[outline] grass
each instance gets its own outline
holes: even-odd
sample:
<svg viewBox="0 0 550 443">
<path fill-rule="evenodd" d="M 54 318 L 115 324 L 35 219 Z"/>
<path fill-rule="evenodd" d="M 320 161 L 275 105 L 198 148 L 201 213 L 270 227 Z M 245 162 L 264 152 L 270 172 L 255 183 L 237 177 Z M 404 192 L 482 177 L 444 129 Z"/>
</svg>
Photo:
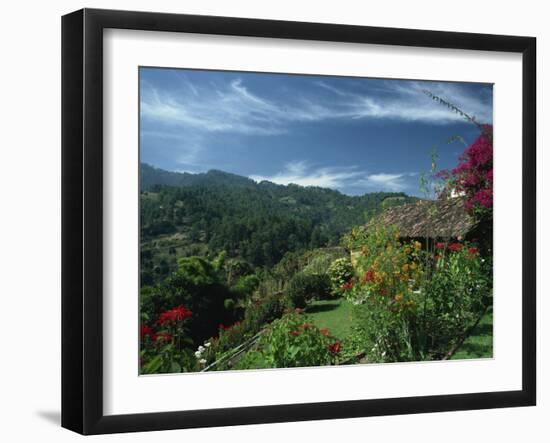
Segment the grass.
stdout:
<svg viewBox="0 0 550 443">
<path fill-rule="evenodd" d="M 307 307 L 306 312 L 318 328 L 329 328 L 330 334 L 341 340 L 347 336 L 351 330 L 351 309 L 352 305 L 344 299 L 336 299 L 332 300 L 326 300 L 314 301 Z"/>
<path fill-rule="evenodd" d="M 453 359 L 491 358 L 493 354 L 493 313 L 492 308 L 489 308 L 471 334 L 457 351 L 450 359 Z"/>
</svg>

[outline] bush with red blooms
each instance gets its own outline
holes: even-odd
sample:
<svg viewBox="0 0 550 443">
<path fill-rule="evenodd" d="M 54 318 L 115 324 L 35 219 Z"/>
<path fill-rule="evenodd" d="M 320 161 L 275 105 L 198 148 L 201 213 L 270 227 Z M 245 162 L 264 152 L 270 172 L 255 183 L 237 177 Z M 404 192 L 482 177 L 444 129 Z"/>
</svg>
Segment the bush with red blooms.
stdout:
<svg viewBox="0 0 550 443">
<path fill-rule="evenodd" d="M 490 302 L 492 284 L 490 259 L 479 254 L 478 244 L 462 241 L 436 242 L 433 249 L 430 245 L 423 249 L 421 242 L 404 243 L 395 229 L 372 225 L 368 236 L 359 246 L 363 252 L 355 262 L 355 285 L 343 295 L 353 303 L 352 345 L 348 344 L 349 336 L 344 342 L 346 355 L 350 346 L 355 346 L 356 354 L 363 353 L 369 362 L 413 361 L 439 359 L 455 345 L 462 335 Z"/>
<path fill-rule="evenodd" d="M 248 353 L 238 365 L 238 369 L 267 368 L 278 368 L 320 366 L 338 363 L 338 357 L 341 350 L 341 343 L 331 336 L 329 330 L 325 328 L 321 329 L 314 325 L 306 314 L 293 311 L 272 322 L 258 341 L 257 349 Z"/>
<path fill-rule="evenodd" d="M 158 319 L 157 324 L 161 326 L 166 326 L 182 321 L 192 316 L 192 312 L 183 306 L 181 305 L 166 311 L 160 314 Z"/>
<path fill-rule="evenodd" d="M 143 323 L 140 326 L 140 372 L 144 374 L 178 372 L 183 372 L 195 369 L 196 362 L 189 348 L 190 340 L 186 326 L 186 321 L 192 317 L 192 311 L 181 305 L 162 312 L 151 326 Z"/>
</svg>

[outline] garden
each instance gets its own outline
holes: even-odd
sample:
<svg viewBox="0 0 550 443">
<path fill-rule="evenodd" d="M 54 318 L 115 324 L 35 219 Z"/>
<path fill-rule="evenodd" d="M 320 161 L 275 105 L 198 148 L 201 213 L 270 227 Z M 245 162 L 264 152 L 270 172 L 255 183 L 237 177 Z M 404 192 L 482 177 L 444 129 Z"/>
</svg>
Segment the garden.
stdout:
<svg viewBox="0 0 550 443">
<path fill-rule="evenodd" d="M 309 248 L 288 252 L 273 266 L 255 267 L 242 258 L 227 255 L 223 250 L 208 256 L 179 257 L 176 270 L 156 283 L 143 286 L 140 295 L 140 374 L 146 374 L 382 363 L 492 357 L 492 211 L 493 147 L 492 126 L 476 124 L 479 129 L 479 137 L 464 150 L 458 165 L 450 171 L 437 170 L 437 153 L 432 155 L 430 172 L 420 179 L 427 198 L 402 205 L 393 205 L 371 216 L 365 224 L 353 227 L 341 237 L 338 245 Z"/>
</svg>

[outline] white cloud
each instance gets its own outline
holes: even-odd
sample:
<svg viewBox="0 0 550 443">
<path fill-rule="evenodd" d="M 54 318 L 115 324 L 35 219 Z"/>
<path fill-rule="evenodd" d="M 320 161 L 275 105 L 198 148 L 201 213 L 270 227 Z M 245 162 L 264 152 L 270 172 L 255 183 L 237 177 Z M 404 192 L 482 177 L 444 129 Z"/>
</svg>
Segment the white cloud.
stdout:
<svg viewBox="0 0 550 443">
<path fill-rule="evenodd" d="M 287 185 L 292 183 L 303 186 L 315 186 L 327 188 L 338 189 L 344 188 L 353 180 L 365 173 L 356 170 L 352 167 L 342 168 L 332 167 L 310 168 L 306 162 L 302 161 L 294 161 L 286 164 L 283 171 L 270 176 L 251 175 L 250 178 L 258 182 L 266 180 L 278 184 Z"/>
<path fill-rule="evenodd" d="M 410 183 L 405 180 L 409 177 L 414 177 L 416 173 L 377 173 L 375 174 L 371 174 L 356 183 L 359 186 L 375 190 L 398 192 L 404 191 L 410 187 Z"/>
<path fill-rule="evenodd" d="M 268 181 L 278 184 L 287 185 L 292 183 L 303 186 L 315 186 L 340 190 L 377 191 L 400 192 L 411 188 L 411 184 L 406 180 L 418 174 L 409 172 L 399 173 L 381 173 L 369 174 L 365 171 L 359 170 L 355 167 L 311 167 L 306 161 L 294 161 L 286 164 L 281 172 L 271 175 L 251 175 L 249 177 L 257 182 Z"/>
</svg>

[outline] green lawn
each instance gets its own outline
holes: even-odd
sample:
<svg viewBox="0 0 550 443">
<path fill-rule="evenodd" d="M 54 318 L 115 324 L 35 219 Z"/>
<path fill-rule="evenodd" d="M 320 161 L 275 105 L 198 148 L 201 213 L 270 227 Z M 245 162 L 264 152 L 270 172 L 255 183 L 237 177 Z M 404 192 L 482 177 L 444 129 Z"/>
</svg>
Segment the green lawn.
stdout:
<svg viewBox="0 0 550 443">
<path fill-rule="evenodd" d="M 492 308 L 489 308 L 469 337 L 465 340 L 463 344 L 451 358 L 453 359 L 491 358 L 493 353 L 493 313 Z"/>
<path fill-rule="evenodd" d="M 333 300 L 328 300 L 314 301 L 306 308 L 306 312 L 311 318 L 318 328 L 329 328 L 330 334 L 342 340 L 348 335 L 351 329 L 351 309 L 352 305 L 344 299 L 337 299 Z"/>
<path fill-rule="evenodd" d="M 341 340 L 345 338 L 351 330 L 352 320 L 351 316 L 352 306 L 349 302 L 344 299 L 337 299 L 333 300 L 325 300 L 312 302 L 306 309 L 306 313 L 319 328 L 328 328 L 331 334 Z M 493 315 L 492 308 L 489 308 L 471 334 L 464 342 L 451 359 L 460 359 L 491 358 L 493 351 Z"/>
</svg>

